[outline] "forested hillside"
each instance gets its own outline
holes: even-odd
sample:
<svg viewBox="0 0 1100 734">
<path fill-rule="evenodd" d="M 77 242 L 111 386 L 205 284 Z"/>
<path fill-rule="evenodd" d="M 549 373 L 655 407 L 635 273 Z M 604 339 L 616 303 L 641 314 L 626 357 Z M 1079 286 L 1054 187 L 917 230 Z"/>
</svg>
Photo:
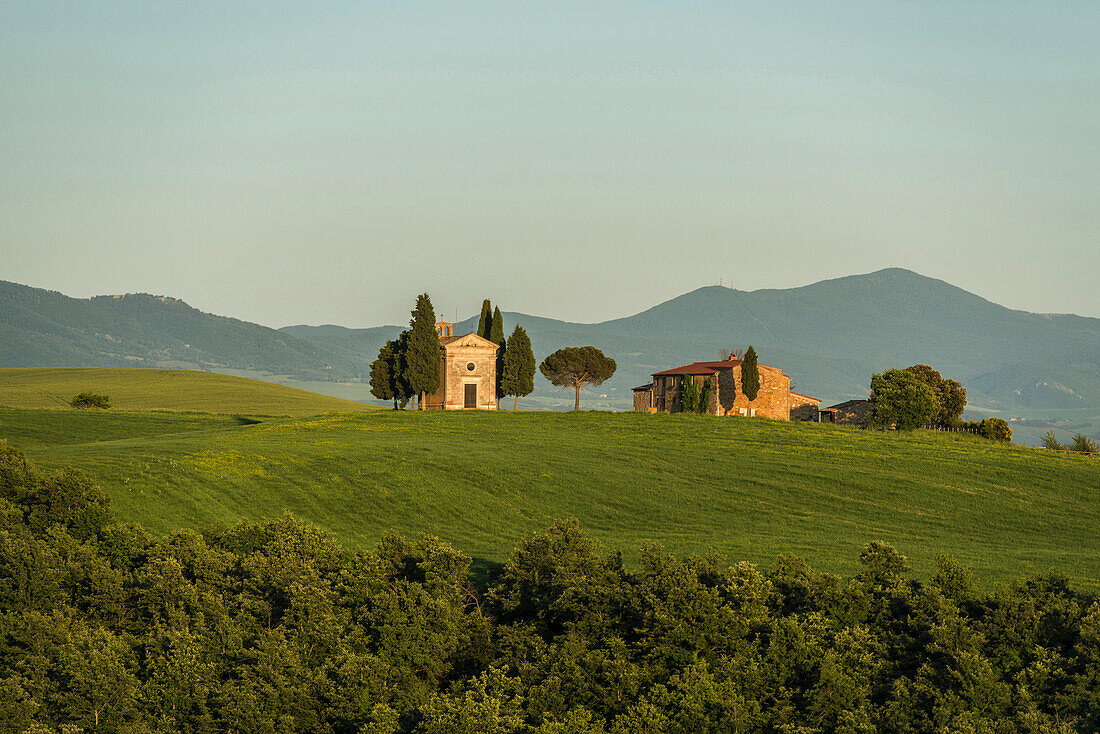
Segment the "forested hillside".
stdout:
<svg viewBox="0 0 1100 734">
<path fill-rule="evenodd" d="M 56 292 L 0 281 L 0 367 L 101 366 L 208 368 L 228 367 L 316 379 L 331 379 L 357 375 L 362 367 L 358 361 L 342 358 L 324 348 L 269 328 L 231 318 L 204 313 L 177 299 L 141 294 L 74 299 Z"/>
<path fill-rule="evenodd" d="M 925 584 L 910 577 L 907 559 L 886 543 L 869 542 L 859 555 L 859 572 L 848 578 L 822 573 L 788 553 L 761 567 L 713 555 L 677 557 L 654 545 L 643 550 L 637 567 L 624 567 L 618 549 L 603 549 L 570 520 L 524 538 L 484 585 L 470 581 L 470 557 L 431 536 L 409 539 L 389 533 L 374 548 L 352 551 L 294 517 L 153 537 L 138 525 L 114 523 L 105 495 L 75 472 L 46 476 L 0 442 L 0 733 L 125 732 L 400 734 L 611 734 L 712 732 L 885 733 L 963 732 L 1091 734 L 1100 728 L 1100 601 L 1055 572 L 1018 580 L 992 592 L 977 593 L 968 569 L 946 556 L 935 560 L 936 572 Z"/>
</svg>

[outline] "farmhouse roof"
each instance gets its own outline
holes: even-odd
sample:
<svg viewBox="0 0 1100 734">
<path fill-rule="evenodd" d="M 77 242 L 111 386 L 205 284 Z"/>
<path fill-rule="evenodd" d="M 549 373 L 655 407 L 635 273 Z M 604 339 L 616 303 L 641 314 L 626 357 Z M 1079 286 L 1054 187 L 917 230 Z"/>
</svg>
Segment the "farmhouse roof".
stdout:
<svg viewBox="0 0 1100 734">
<path fill-rule="evenodd" d="M 638 391 L 648 391 L 652 390 L 652 385 L 653 384 L 649 383 L 644 385 L 633 388 L 633 391 L 637 392 Z"/>
<path fill-rule="evenodd" d="M 820 399 L 815 397 L 804 394 L 791 391 L 790 394 L 816 401 L 820 403 Z"/>
<path fill-rule="evenodd" d="M 823 409 L 825 411 L 831 411 L 839 409 L 844 409 L 858 405 L 867 404 L 871 402 L 869 399 L 853 399 L 836 404 Z"/>
<path fill-rule="evenodd" d="M 678 367 L 659 372 L 653 373 L 653 377 L 664 376 L 691 375 L 709 375 L 722 369 L 731 368 L 741 364 L 743 360 L 735 359 L 730 360 L 710 361 L 692 363 Z"/>
</svg>

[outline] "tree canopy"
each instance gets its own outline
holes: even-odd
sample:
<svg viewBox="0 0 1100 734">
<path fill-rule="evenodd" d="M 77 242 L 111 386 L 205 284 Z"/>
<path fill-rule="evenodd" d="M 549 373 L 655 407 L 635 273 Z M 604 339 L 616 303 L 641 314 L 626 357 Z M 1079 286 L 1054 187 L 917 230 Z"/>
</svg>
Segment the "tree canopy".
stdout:
<svg viewBox="0 0 1100 734">
<path fill-rule="evenodd" d="M 934 391 L 911 371 L 891 369 L 872 377 L 870 398 L 873 405 L 869 418 L 872 425 L 883 426 L 893 425 L 899 430 L 910 430 L 929 424 L 937 414 L 939 407 Z"/>
<path fill-rule="evenodd" d="M 524 328 L 517 324 L 507 342 L 507 349 L 504 356 L 502 371 L 501 388 L 504 395 L 515 396 L 514 409 L 518 408 L 518 397 L 529 395 L 534 389 L 534 376 L 536 369 L 536 364 L 530 340 Z"/>
<path fill-rule="evenodd" d="M 46 475 L 0 441 L 0 734 L 186 732 L 268 734 L 626 734 L 636 732 L 957 732 L 1089 734 L 1100 730 L 1100 596 L 1053 571 L 984 591 L 963 564 L 945 555 L 931 560 L 928 580 L 915 578 L 910 560 L 880 540 L 865 544 L 848 579 L 821 571 L 789 554 L 761 567 L 710 554 L 679 557 L 650 545 L 628 566 L 617 549 L 606 550 L 574 520 L 560 520 L 520 540 L 509 558 L 481 582 L 471 578 L 471 558 L 429 534 L 412 540 L 387 532 L 373 548 L 343 548 L 328 532 L 292 517 L 155 536 L 137 525 L 114 522 L 104 495 L 74 470 Z"/>
<path fill-rule="evenodd" d="M 396 363 L 395 344 L 394 340 L 388 340 L 380 349 L 378 355 L 371 365 L 370 370 L 370 378 L 371 394 L 381 400 L 395 400 L 395 410 L 397 406 L 395 398 L 394 377 Z"/>
<path fill-rule="evenodd" d="M 700 400 L 700 386 L 696 384 L 691 375 L 681 375 L 678 386 L 679 407 L 681 412 L 690 413 L 697 413 Z"/>
<path fill-rule="evenodd" d="M 418 296 L 410 324 L 411 328 L 404 354 L 405 363 L 404 379 L 413 394 L 418 395 L 417 406 L 421 411 L 425 409 L 426 394 L 435 392 L 439 388 L 441 379 L 441 364 L 440 341 L 435 327 L 436 316 L 428 294 L 424 293 Z"/>
<path fill-rule="evenodd" d="M 505 394 L 502 386 L 504 363 L 507 347 L 507 343 L 504 334 L 504 323 L 499 307 L 496 307 L 492 315 L 491 327 L 489 340 L 499 346 L 496 356 L 496 385 L 495 385 L 497 405 L 498 409 L 500 400 Z"/>
<path fill-rule="evenodd" d="M 540 372 L 555 386 L 575 388 L 575 403 L 574 410 L 580 410 L 580 390 L 589 385 L 599 385 L 612 376 L 617 368 L 615 360 L 607 356 L 598 348 L 591 346 L 561 348 L 550 355 L 539 366 Z"/>
<path fill-rule="evenodd" d="M 756 399 L 760 388 L 760 378 L 756 352 L 752 346 L 750 345 L 745 352 L 741 366 L 741 389 L 743 394 L 747 397 L 750 402 Z"/>
<path fill-rule="evenodd" d="M 950 427 L 958 424 L 966 405 L 966 391 L 959 382 L 951 379 L 944 379 L 940 372 L 925 364 L 916 364 L 905 369 L 931 388 L 935 394 L 937 405 L 937 411 L 931 422 L 939 427 Z"/>
<path fill-rule="evenodd" d="M 395 409 L 403 408 L 414 394 L 405 379 L 405 354 L 408 348 L 409 332 L 404 330 L 396 340 L 389 340 L 380 348 L 378 356 L 371 365 L 370 376 L 371 394 L 382 400 L 393 400 Z"/>
<path fill-rule="evenodd" d="M 491 340 L 492 322 L 492 308 L 490 299 L 484 299 L 482 306 L 477 329 L 477 335 L 483 338 Z"/>
</svg>

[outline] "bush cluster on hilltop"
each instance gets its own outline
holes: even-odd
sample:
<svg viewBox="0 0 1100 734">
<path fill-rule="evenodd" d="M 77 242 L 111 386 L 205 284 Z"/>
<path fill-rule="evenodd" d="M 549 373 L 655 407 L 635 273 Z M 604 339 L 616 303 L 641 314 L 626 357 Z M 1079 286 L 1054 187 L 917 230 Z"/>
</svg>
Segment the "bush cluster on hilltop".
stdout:
<svg viewBox="0 0 1100 734">
<path fill-rule="evenodd" d="M 1061 444 L 1057 439 L 1053 431 L 1049 431 L 1042 437 L 1042 443 L 1043 447 L 1051 450 L 1062 451 L 1067 451 L 1086 454 L 1100 454 L 1100 445 L 1097 441 L 1082 433 L 1078 433 L 1073 436 L 1071 442 L 1067 445 Z"/>
<path fill-rule="evenodd" d="M 899 430 L 911 430 L 924 426 L 942 429 L 963 429 L 994 440 L 1011 441 L 1011 431 L 1002 419 L 992 418 L 977 422 L 961 420 L 966 404 L 966 389 L 956 380 L 943 378 L 940 372 L 925 364 L 918 364 L 902 369 L 891 369 L 872 376 L 870 399 L 874 406 L 868 417 L 870 425 L 882 427 L 892 426 Z"/>
<path fill-rule="evenodd" d="M 928 584 L 910 578 L 905 558 L 881 542 L 865 547 L 854 579 L 819 573 L 794 557 L 782 557 L 767 571 L 709 556 L 678 558 L 651 547 L 634 570 L 567 521 L 525 539 L 487 585 L 478 588 L 469 581 L 470 559 L 431 536 L 411 541 L 389 534 L 371 551 L 347 551 L 318 529 L 293 518 L 154 538 L 138 526 L 111 523 L 105 496 L 77 473 L 41 474 L 20 453 L 0 445 L 0 732 L 240 732 L 415 733 L 838 732 L 1093 732 L 1100 729 L 1100 600 L 1051 572 L 983 595 L 975 592 L 965 569 L 944 557 Z"/>
<path fill-rule="evenodd" d="M 107 409 L 111 407 L 109 396 L 99 394 L 91 392 L 82 392 L 72 398 L 69 403 L 71 407 L 78 409 Z"/>
</svg>

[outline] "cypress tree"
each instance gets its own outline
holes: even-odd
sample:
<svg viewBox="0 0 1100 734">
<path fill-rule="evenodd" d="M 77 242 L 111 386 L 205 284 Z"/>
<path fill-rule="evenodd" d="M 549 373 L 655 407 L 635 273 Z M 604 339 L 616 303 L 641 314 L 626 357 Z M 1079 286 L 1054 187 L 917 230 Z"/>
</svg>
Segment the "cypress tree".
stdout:
<svg viewBox="0 0 1100 734">
<path fill-rule="evenodd" d="M 711 394 L 714 390 L 714 383 L 711 377 L 707 377 L 704 381 L 700 392 L 697 409 L 700 414 L 707 414 L 709 411 L 709 406 Z"/>
<path fill-rule="evenodd" d="M 501 388 L 504 394 L 515 396 L 514 410 L 518 409 L 518 397 L 530 394 L 534 388 L 533 378 L 535 373 L 536 365 L 530 340 L 524 328 L 517 324 L 507 342 L 507 349 L 504 355 Z"/>
<path fill-rule="evenodd" d="M 395 411 L 397 407 L 397 398 L 394 392 L 393 373 L 395 358 L 394 350 L 395 342 L 391 340 L 385 343 L 380 349 L 377 357 L 371 365 L 370 370 L 370 378 L 371 394 L 381 400 L 393 400 Z"/>
<path fill-rule="evenodd" d="M 410 321 L 411 331 L 408 338 L 408 346 L 405 352 L 405 362 L 404 377 L 412 393 L 418 397 L 418 409 L 425 410 L 426 394 L 434 392 L 439 388 L 441 378 L 440 371 L 441 356 L 439 339 L 435 329 L 436 317 L 429 297 L 427 293 L 419 295 Z"/>
<path fill-rule="evenodd" d="M 492 323 L 492 307 L 489 299 L 484 298 L 476 334 L 486 339 L 490 339 Z"/>
<path fill-rule="evenodd" d="M 695 382 L 693 377 L 689 375 L 681 376 L 679 388 L 680 400 L 680 411 L 686 413 L 698 413 L 703 412 L 701 402 L 703 398 L 702 388 L 699 384 Z"/>
<path fill-rule="evenodd" d="M 503 368 L 507 345 L 504 335 L 504 329 L 502 316 L 499 307 L 496 307 L 493 313 L 491 323 L 491 331 L 489 340 L 499 345 L 496 357 L 496 392 L 497 408 L 499 409 L 500 400 L 505 394 L 502 390 L 502 386 Z"/>
<path fill-rule="evenodd" d="M 399 408 L 404 409 L 415 394 L 405 378 L 406 360 L 410 335 L 410 331 L 406 330 L 401 332 L 394 342 L 392 362 L 390 368 L 392 389 L 395 401 L 399 401 Z"/>
<path fill-rule="evenodd" d="M 757 397 L 760 387 L 760 379 L 756 353 L 751 344 L 746 351 L 741 366 L 741 389 L 743 393 L 751 403 Z"/>
</svg>

